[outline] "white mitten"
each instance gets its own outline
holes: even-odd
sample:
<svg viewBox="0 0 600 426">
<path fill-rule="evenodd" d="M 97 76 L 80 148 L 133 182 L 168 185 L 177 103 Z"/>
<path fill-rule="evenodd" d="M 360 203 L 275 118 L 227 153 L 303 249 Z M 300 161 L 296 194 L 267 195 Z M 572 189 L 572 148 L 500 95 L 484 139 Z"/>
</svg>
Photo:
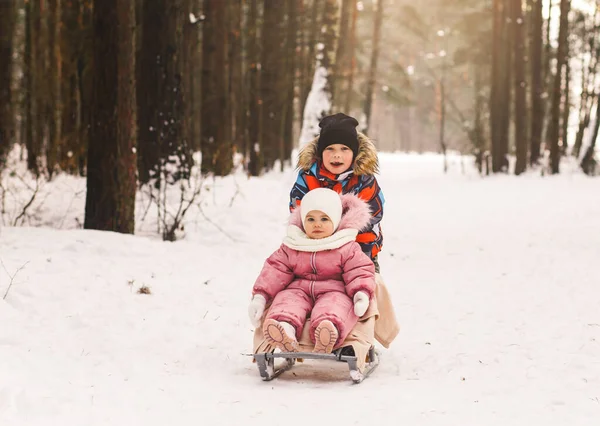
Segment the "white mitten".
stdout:
<svg viewBox="0 0 600 426">
<path fill-rule="evenodd" d="M 255 327 L 259 327 L 261 319 L 265 309 L 266 301 L 265 297 L 259 294 L 253 296 L 248 308 L 248 312 L 251 324 Z"/>
<path fill-rule="evenodd" d="M 368 309 L 369 305 L 369 298 L 368 294 L 362 291 L 359 291 L 355 293 L 353 300 L 354 302 L 354 312 L 358 317 L 362 317 Z"/>
</svg>

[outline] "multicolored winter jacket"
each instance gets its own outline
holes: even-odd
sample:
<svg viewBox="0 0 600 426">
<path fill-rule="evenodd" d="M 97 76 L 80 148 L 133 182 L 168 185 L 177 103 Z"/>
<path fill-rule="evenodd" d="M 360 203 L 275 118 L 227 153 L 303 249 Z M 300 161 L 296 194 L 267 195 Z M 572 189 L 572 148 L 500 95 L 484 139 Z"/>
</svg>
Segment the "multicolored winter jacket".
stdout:
<svg viewBox="0 0 600 426">
<path fill-rule="evenodd" d="M 353 163 L 353 168 L 339 175 L 334 175 L 322 166 L 322 162 L 317 156 L 318 137 L 304 146 L 300 151 L 298 163 L 299 173 L 290 194 L 290 210 L 299 206 L 304 195 L 310 190 L 321 187 L 329 188 L 341 194 L 352 193 L 368 203 L 372 215 L 369 227 L 358 234 L 356 240 L 365 254 L 374 259 L 381 250 L 383 243 L 383 237 L 380 226 L 380 222 L 383 216 L 384 196 L 374 175 L 378 170 L 378 162 L 376 148 L 366 135 L 358 133 L 359 146 L 358 153 Z"/>
</svg>

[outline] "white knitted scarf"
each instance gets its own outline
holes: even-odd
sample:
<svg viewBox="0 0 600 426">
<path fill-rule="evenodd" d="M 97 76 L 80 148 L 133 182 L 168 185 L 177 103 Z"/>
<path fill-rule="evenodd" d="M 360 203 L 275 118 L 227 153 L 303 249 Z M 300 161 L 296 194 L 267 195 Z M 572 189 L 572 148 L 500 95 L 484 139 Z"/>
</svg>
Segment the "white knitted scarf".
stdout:
<svg viewBox="0 0 600 426">
<path fill-rule="evenodd" d="M 292 249 L 305 252 L 316 252 L 330 250 L 338 248 L 350 242 L 355 241 L 358 231 L 350 228 L 339 230 L 330 236 L 320 239 L 312 239 L 308 237 L 302 229 L 294 225 L 289 225 L 287 231 L 287 236 L 283 239 L 283 244 Z"/>
</svg>

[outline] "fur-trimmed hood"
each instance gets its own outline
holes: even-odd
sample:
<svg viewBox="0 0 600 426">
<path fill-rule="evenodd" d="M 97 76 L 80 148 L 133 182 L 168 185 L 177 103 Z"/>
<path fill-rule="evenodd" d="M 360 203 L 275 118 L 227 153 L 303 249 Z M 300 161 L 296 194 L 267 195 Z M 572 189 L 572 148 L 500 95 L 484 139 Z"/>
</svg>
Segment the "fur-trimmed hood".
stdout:
<svg viewBox="0 0 600 426">
<path fill-rule="evenodd" d="M 358 143 L 359 141 L 358 153 L 353 162 L 353 171 L 355 175 L 372 175 L 378 172 L 379 168 L 377 153 L 375 146 L 371 140 L 367 136 L 358 131 Z M 319 137 L 318 135 L 316 138 L 309 142 L 300 150 L 297 167 L 304 171 L 308 171 L 314 162 L 320 159 L 317 154 L 317 148 Z"/>
<path fill-rule="evenodd" d="M 346 194 L 340 196 L 342 200 L 342 217 L 339 225 L 337 229 L 331 236 L 320 239 L 312 239 L 307 236 L 304 231 L 301 218 L 300 208 L 296 208 L 291 213 L 286 237 L 283 239 L 283 244 L 288 247 L 295 250 L 309 252 L 315 252 L 336 249 L 344 245 L 355 241 L 358 232 L 369 225 L 371 216 L 368 204 L 353 194 Z"/>
</svg>

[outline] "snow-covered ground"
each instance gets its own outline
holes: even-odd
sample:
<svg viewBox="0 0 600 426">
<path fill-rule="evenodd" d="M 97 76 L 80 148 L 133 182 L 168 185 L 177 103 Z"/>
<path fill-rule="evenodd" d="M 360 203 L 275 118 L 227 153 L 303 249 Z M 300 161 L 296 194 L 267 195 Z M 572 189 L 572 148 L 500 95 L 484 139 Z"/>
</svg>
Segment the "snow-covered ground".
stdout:
<svg viewBox="0 0 600 426">
<path fill-rule="evenodd" d="M 272 382 L 262 382 L 249 357 L 253 332 L 246 314 L 251 286 L 265 259 L 279 244 L 285 229 L 288 191 L 295 176 L 291 170 L 250 179 L 241 174 L 205 183 L 201 209 L 190 209 L 183 240 L 169 244 L 154 236 L 151 211 L 135 236 L 76 229 L 83 219 L 85 181 L 62 176 L 45 186 L 44 201 L 29 222 L 61 227 L 2 227 L 0 238 L 0 426 L 180 425 L 353 424 L 392 425 L 599 425 L 600 419 L 600 181 L 569 170 L 558 176 L 498 176 L 480 179 L 465 160 L 465 175 L 457 158 L 452 160 L 448 176 L 443 174 L 440 156 L 383 154 L 380 181 L 387 200 L 384 220 L 385 246 L 380 261 L 384 278 L 391 290 L 402 330 L 390 350 L 382 350 L 381 366 L 361 385 L 351 385 L 345 364 L 306 362 Z M 151 294 L 137 294 L 140 286 L 149 286 Z M 145 211 L 140 200 L 139 217 Z"/>
</svg>

